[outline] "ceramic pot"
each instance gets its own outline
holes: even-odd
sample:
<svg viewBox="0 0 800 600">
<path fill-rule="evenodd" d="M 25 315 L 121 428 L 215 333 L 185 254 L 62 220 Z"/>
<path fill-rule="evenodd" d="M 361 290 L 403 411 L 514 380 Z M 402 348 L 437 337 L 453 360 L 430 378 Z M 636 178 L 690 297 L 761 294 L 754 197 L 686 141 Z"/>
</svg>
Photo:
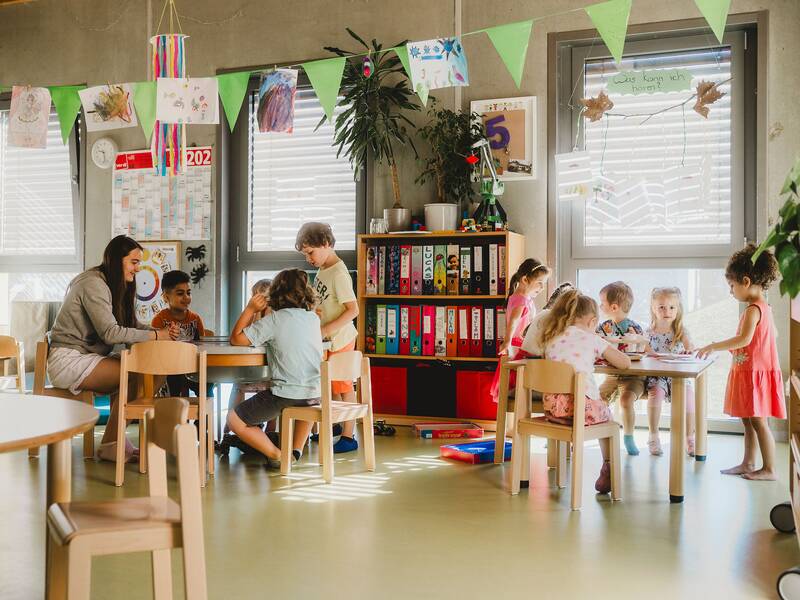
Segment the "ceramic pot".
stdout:
<svg viewBox="0 0 800 600">
<path fill-rule="evenodd" d="M 451 203 L 432 203 L 424 205 L 425 222 L 425 226 L 428 231 L 455 231 L 458 227 L 458 205 Z"/>
</svg>

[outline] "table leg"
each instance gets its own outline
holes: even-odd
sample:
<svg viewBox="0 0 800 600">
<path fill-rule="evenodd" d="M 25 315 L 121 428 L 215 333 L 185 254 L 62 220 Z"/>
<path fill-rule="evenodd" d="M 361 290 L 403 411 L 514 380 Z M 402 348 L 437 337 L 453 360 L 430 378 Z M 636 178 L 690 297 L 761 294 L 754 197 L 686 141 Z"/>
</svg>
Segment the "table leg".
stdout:
<svg viewBox="0 0 800 600">
<path fill-rule="evenodd" d="M 70 502 L 71 498 L 71 437 L 48 445 L 47 462 L 46 511 L 54 503 Z M 46 553 L 45 575 L 46 589 L 46 598 L 55 598 L 55 587 L 46 583 L 51 583 L 50 564 L 50 555 Z M 48 536 L 47 526 L 45 526 L 45 548 L 47 548 Z"/>
<path fill-rule="evenodd" d="M 496 423 L 496 432 L 494 462 L 496 464 L 504 464 L 504 450 L 506 426 L 509 380 L 509 369 L 505 365 L 501 363 L 501 367 L 498 391 L 498 401 Z"/>
<path fill-rule="evenodd" d="M 685 391 L 686 379 L 673 377 L 672 384 L 671 429 L 669 494 L 670 502 L 675 503 L 683 502 L 684 498 L 683 493 L 683 451 L 686 421 L 685 414 Z"/>
<path fill-rule="evenodd" d="M 705 461 L 707 456 L 707 372 L 703 372 L 697 379 L 695 395 L 695 417 L 696 421 L 695 434 L 695 459 L 698 461 Z"/>
</svg>

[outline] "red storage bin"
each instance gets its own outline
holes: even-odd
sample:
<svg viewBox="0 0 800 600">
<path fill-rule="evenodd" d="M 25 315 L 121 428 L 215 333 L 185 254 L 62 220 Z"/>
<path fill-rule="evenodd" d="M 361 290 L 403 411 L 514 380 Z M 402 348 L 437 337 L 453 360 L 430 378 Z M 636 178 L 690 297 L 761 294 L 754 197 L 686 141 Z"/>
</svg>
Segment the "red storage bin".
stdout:
<svg viewBox="0 0 800 600">
<path fill-rule="evenodd" d="M 371 366 L 371 376 L 373 403 L 373 413 L 403 415 L 407 414 L 407 367 Z"/>
<path fill-rule="evenodd" d="M 494 370 L 458 370 L 456 377 L 456 417 L 462 419 L 469 419 L 496 420 L 497 406 L 492 400 L 490 391 L 494 375 Z"/>
</svg>

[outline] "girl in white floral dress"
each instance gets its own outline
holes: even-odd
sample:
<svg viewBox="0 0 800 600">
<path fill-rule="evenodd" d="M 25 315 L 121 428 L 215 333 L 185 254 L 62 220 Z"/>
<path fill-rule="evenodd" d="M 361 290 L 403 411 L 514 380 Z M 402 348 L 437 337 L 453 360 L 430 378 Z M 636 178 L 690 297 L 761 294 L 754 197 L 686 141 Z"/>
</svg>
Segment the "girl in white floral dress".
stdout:
<svg viewBox="0 0 800 600">
<path fill-rule="evenodd" d="M 690 353 L 695 349 L 683 322 L 683 312 L 680 289 L 676 287 L 653 288 L 651 295 L 651 323 L 645 334 L 649 339 L 648 351 L 655 353 L 674 353 L 679 354 Z M 659 436 L 659 425 L 662 403 L 671 399 L 671 378 L 663 377 L 646 377 L 646 387 L 648 398 L 648 414 L 649 434 L 648 447 L 651 454 L 657 456 L 663 454 Z M 695 449 L 694 412 L 695 414 L 693 388 L 687 383 L 686 392 L 686 448 L 689 455 L 694 456 Z"/>
</svg>

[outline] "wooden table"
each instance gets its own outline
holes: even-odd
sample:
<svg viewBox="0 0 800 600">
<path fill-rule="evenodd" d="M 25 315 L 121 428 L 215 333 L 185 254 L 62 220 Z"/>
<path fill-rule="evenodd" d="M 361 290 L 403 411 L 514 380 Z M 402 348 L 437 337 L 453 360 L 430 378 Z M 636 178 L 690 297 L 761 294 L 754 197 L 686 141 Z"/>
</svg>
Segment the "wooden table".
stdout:
<svg viewBox="0 0 800 600">
<path fill-rule="evenodd" d="M 71 440 L 73 436 L 80 434 L 94 426 L 99 417 L 99 412 L 93 407 L 79 401 L 47 396 L 5 393 L 0 395 L 0 413 L 7 417 L 0 422 L 0 452 L 9 452 L 47 445 L 47 482 L 45 511 L 53 503 L 71 501 Z"/>
<path fill-rule="evenodd" d="M 645 357 L 641 360 L 632 362 L 629 369 L 619 369 L 606 365 L 595 365 L 595 373 L 638 377 L 657 376 L 672 378 L 670 464 L 669 497 L 671 502 L 678 503 L 683 501 L 684 444 L 686 427 L 685 412 L 685 380 L 695 380 L 695 415 L 696 429 L 695 460 L 705 462 L 707 455 L 707 392 L 706 371 L 713 363 L 713 358 L 688 362 L 667 362 L 650 357 Z M 502 366 L 498 399 L 508 397 L 508 374 L 526 361 L 507 361 Z"/>
</svg>

